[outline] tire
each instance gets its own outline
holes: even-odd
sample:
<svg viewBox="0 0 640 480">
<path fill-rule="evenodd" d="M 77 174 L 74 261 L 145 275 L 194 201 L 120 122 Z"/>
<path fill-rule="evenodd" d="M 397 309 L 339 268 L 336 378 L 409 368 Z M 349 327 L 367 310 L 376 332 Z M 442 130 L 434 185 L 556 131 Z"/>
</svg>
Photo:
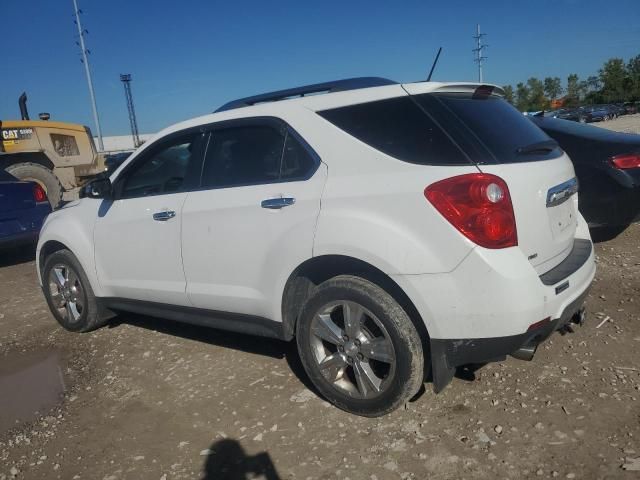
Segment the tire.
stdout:
<svg viewBox="0 0 640 480">
<path fill-rule="evenodd" d="M 368 417 L 382 416 L 396 409 L 417 393 L 423 382 L 424 358 L 420 336 L 408 315 L 388 293 L 378 286 L 360 277 L 344 275 L 328 280 L 317 287 L 304 306 L 298 321 L 296 337 L 299 355 L 306 372 L 313 384 L 326 399 L 339 408 L 351 413 Z M 355 323 L 344 318 L 357 318 Z"/>
<path fill-rule="evenodd" d="M 15 177 L 21 180 L 35 181 L 44 188 L 53 210 L 61 204 L 63 192 L 63 188 L 59 180 L 51 170 L 39 164 L 27 162 L 23 163 L 13 164 L 6 168 L 6 171 Z"/>
<path fill-rule="evenodd" d="M 87 277 L 75 256 L 68 250 L 58 250 L 45 259 L 44 266 L 42 270 L 43 291 L 48 305 L 53 315 L 61 326 L 70 332 L 86 332 L 97 329 L 107 321 L 105 317 L 101 312 Z"/>
</svg>

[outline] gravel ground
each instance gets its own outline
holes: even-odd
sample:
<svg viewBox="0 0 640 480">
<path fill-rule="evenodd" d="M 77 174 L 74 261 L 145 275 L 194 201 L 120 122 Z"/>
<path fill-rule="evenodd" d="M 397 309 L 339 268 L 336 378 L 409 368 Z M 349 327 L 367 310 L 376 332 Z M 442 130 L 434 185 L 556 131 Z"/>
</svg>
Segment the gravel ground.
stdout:
<svg viewBox="0 0 640 480">
<path fill-rule="evenodd" d="M 622 116 L 612 120 L 602 122 L 598 122 L 591 124 L 597 126 L 621 132 L 629 133 L 640 134 L 640 114 L 636 114 L 632 115 L 628 115 Z"/>
<path fill-rule="evenodd" d="M 130 315 L 91 334 L 71 334 L 60 329 L 50 315 L 37 285 L 34 264 L 27 252 L 11 252 L 0 259 L 0 428 L 0 478 L 95 479 L 145 479 L 228 478 L 301 479 L 586 478 L 640 478 L 640 362 L 640 225 L 633 225 L 617 238 L 597 244 L 598 273 L 588 301 L 588 323 L 572 334 L 553 336 L 529 363 L 511 359 L 472 371 L 463 371 L 442 394 L 434 395 L 430 389 L 398 411 L 384 418 L 366 419 L 346 414 L 327 404 L 309 388 L 292 345 Z M 30 408 L 40 408 L 38 417 L 27 415 Z M 29 379 L 22 387 L 15 377 Z"/>
</svg>

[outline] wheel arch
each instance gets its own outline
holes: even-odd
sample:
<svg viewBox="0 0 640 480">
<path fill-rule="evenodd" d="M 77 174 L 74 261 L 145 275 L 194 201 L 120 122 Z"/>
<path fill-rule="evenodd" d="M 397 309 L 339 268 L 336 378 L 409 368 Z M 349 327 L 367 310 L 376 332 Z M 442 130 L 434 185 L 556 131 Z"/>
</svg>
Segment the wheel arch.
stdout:
<svg viewBox="0 0 640 480">
<path fill-rule="evenodd" d="M 354 275 L 365 279 L 379 286 L 392 296 L 405 311 L 413 322 L 423 342 L 423 347 L 429 347 L 429 335 L 425 323 L 413 302 L 400 286 L 389 276 L 380 269 L 373 265 L 357 258 L 343 255 L 321 255 L 307 260 L 298 266 L 290 275 L 285 285 L 282 296 L 281 308 L 283 335 L 286 340 L 290 340 L 295 336 L 297 320 L 304 304 L 311 294 L 316 286 L 329 279 L 339 275 Z M 430 350 L 426 349 L 424 355 Z"/>
<path fill-rule="evenodd" d="M 54 212 L 46 220 L 40 235 L 36 256 L 36 265 L 41 286 L 43 281 L 43 268 L 47 257 L 60 250 L 65 249 L 73 254 L 84 271 L 93 291 L 96 296 L 101 296 L 101 287 L 97 277 L 94 262 L 94 255 L 92 243 L 92 229 L 88 229 L 78 221 L 68 221 L 68 219 L 62 218 Z M 76 232 L 69 236 L 70 231 Z"/>
</svg>

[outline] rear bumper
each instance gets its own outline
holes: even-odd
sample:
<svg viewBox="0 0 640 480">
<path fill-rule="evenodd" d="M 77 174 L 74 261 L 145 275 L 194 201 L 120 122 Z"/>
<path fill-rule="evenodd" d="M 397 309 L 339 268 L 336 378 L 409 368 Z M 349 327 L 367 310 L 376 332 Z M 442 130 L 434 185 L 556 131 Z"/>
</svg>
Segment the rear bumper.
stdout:
<svg viewBox="0 0 640 480">
<path fill-rule="evenodd" d="M 436 393 L 442 390 L 450 381 L 457 367 L 470 364 L 479 364 L 505 360 L 507 355 L 513 355 L 519 358 L 531 360 L 538 345 L 543 342 L 554 332 L 562 329 L 572 322 L 582 323 L 584 312 L 583 304 L 588 293 L 588 288 L 564 309 L 560 317 L 543 323 L 536 328 L 531 329 L 521 334 L 503 337 L 470 339 L 431 339 L 432 370 L 434 389 Z M 527 358 L 523 358 L 522 355 L 531 355 Z"/>
<path fill-rule="evenodd" d="M 581 238 L 576 238 L 571 254 L 551 271 L 540 276 L 519 248 L 492 250 L 475 248 L 454 271 L 444 274 L 422 275 L 394 275 L 394 279 L 409 296 L 424 321 L 430 337 L 434 389 L 439 392 L 451 379 L 457 366 L 500 360 L 526 346 L 533 348 L 548 337 L 552 332 L 566 325 L 581 309 L 595 275 L 594 250 L 584 223 L 580 222 Z"/>
</svg>

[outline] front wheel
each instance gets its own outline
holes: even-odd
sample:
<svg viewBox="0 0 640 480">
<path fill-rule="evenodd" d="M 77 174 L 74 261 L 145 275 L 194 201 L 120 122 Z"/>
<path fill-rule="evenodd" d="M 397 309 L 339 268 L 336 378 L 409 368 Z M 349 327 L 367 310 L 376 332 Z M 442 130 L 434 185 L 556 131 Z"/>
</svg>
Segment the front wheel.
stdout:
<svg viewBox="0 0 640 480">
<path fill-rule="evenodd" d="M 85 273 L 75 256 L 68 250 L 58 250 L 46 258 L 42 271 L 43 290 L 50 310 L 60 325 L 67 330 L 75 332 L 85 332 L 93 330 L 101 326 L 104 322 L 105 318 L 101 313 L 91 286 Z"/>
<path fill-rule="evenodd" d="M 331 403 L 348 412 L 369 417 L 381 416 L 394 410 L 407 401 L 418 391 L 423 381 L 424 359 L 421 340 L 415 327 L 406 313 L 396 301 L 382 288 L 362 278 L 344 275 L 333 278 L 321 284 L 307 301 L 299 319 L 297 334 L 298 350 L 305 370 L 314 385 Z"/>
</svg>

